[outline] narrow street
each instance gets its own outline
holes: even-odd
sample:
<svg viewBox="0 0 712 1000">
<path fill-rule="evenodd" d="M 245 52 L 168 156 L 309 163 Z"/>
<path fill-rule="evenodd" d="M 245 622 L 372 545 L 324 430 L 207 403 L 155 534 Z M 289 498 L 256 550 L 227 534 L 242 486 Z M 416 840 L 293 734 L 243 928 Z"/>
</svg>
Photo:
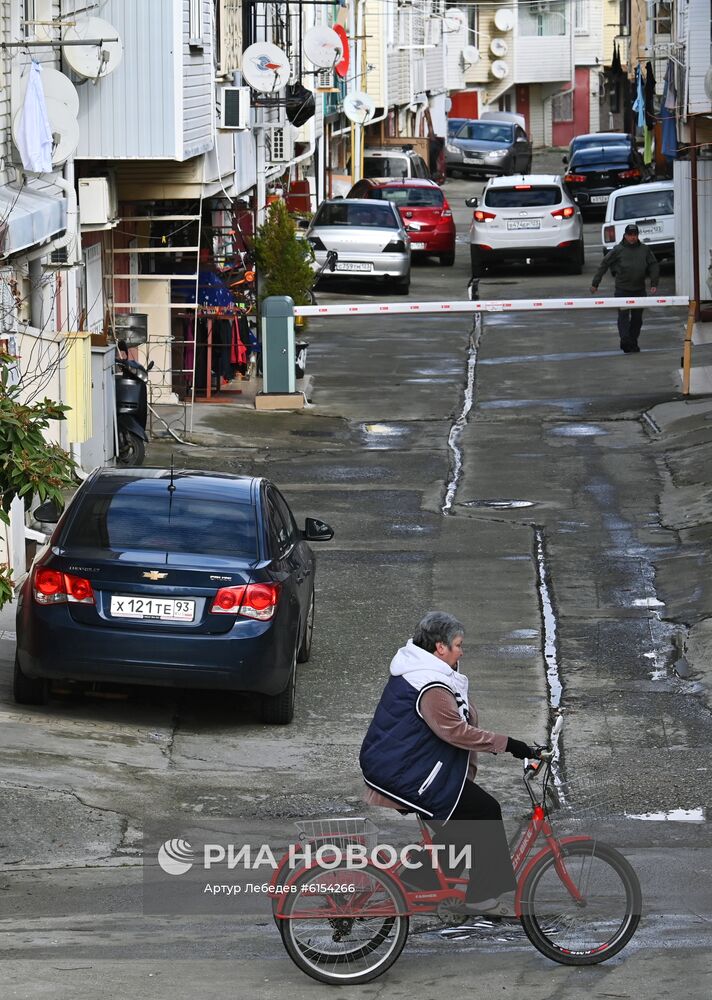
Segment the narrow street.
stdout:
<svg viewBox="0 0 712 1000">
<path fill-rule="evenodd" d="M 297 816 L 362 813 L 358 750 L 394 654 L 426 609 L 454 612 L 467 625 L 465 668 L 485 727 L 531 741 L 546 741 L 551 705 L 565 708 L 564 776 L 589 780 L 604 805 L 611 835 L 636 866 L 643 885 L 645 917 L 626 952 L 598 969 L 563 969 L 536 953 L 517 927 L 446 942 L 434 931 L 412 937 L 396 967 L 374 985 L 341 990 L 344 997 L 431 997 L 465 989 L 527 997 L 680 996 L 702 997 L 708 987 L 711 932 L 709 808 L 712 798 L 709 703 L 698 660 L 687 677 L 672 670 L 690 626 L 712 614 L 709 497 L 685 508 L 684 488 L 703 478 L 705 455 L 694 449 L 695 407 L 680 402 L 678 365 L 685 318 L 677 309 L 646 313 L 639 355 L 620 353 L 613 312 L 486 314 L 479 325 L 464 317 L 326 318 L 309 324 L 309 408 L 296 413 L 258 413 L 246 407 L 202 406 L 195 429 L 199 450 L 161 438 L 149 447 L 147 462 L 269 476 L 283 489 L 299 521 L 311 514 L 332 524 L 336 538 L 317 550 L 317 618 L 312 661 L 300 668 L 295 722 L 282 730 L 256 723 L 249 701 L 211 694 L 133 689 L 125 701 L 59 694 L 46 709 L 24 709 L 11 703 L 12 636 L 0 632 L 1 806 L 14 841 L 0 846 L 1 859 L 15 868 L 0 883 L 2 953 L 7 997 L 226 996 L 270 997 L 286 988 L 296 999 L 322 992 L 289 962 L 267 910 L 259 920 L 141 917 L 140 835 L 147 818 L 166 818 L 166 837 L 180 836 L 180 822 L 227 817 L 262 821 L 269 835 L 289 834 Z M 586 264 L 583 276 L 562 276 L 549 267 L 512 267 L 480 282 L 482 299 L 585 296 L 600 255 L 600 223 L 586 224 Z M 458 178 L 444 186 L 461 232 L 455 267 L 443 268 L 433 259 L 414 268 L 410 300 L 465 299 L 469 270 L 466 199 L 481 186 Z M 502 800 L 508 825 L 514 830 L 527 802 L 517 762 L 504 755 L 481 761 L 481 781 Z M 383 290 L 346 286 L 318 294 L 319 302 L 388 300 Z M 374 815 L 404 840 L 413 836 L 412 821 Z M 686 822 L 638 817 L 684 810 Z M 672 292 L 673 273 L 663 270 L 660 291 Z M 32 992 L 25 985 L 31 964 L 36 972 Z"/>
</svg>

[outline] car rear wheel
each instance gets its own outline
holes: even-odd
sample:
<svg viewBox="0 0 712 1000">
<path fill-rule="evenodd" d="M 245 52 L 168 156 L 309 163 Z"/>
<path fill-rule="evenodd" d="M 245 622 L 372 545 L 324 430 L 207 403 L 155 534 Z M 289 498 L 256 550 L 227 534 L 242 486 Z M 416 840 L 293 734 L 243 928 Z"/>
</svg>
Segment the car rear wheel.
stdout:
<svg viewBox="0 0 712 1000">
<path fill-rule="evenodd" d="M 22 672 L 17 655 L 14 664 L 13 689 L 14 700 L 17 704 L 30 705 L 44 705 L 48 699 L 48 681 L 44 678 L 30 678 Z"/>
<path fill-rule="evenodd" d="M 410 284 L 410 273 L 407 277 L 399 279 L 395 284 L 394 290 L 396 294 L 406 295 L 409 294 Z"/>
<path fill-rule="evenodd" d="M 443 266 L 453 266 L 455 261 L 455 251 L 447 253 L 440 254 L 440 264 Z"/>
<path fill-rule="evenodd" d="M 261 717 L 263 722 L 273 725 L 287 725 L 293 720 L 296 694 L 296 673 L 297 651 L 295 646 L 288 684 L 284 691 L 275 696 L 263 696 L 262 700 Z"/>
<path fill-rule="evenodd" d="M 585 261 L 585 249 L 583 239 L 576 246 L 574 253 L 570 258 L 568 268 L 570 273 L 578 275 L 582 273 Z"/>
<path fill-rule="evenodd" d="M 315 594 L 312 588 L 311 597 L 305 625 L 304 633 L 297 656 L 297 663 L 304 663 L 309 661 L 311 652 L 314 623 L 315 609 Z"/>
</svg>

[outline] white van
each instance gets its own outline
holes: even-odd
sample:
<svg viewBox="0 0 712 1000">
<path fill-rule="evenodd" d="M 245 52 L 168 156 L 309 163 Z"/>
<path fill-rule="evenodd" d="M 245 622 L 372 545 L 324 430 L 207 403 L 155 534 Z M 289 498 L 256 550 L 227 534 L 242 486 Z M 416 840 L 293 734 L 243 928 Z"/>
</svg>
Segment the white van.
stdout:
<svg viewBox="0 0 712 1000">
<path fill-rule="evenodd" d="M 640 240 L 650 246 L 658 260 L 674 259 L 674 205 L 673 182 L 666 180 L 619 188 L 610 194 L 602 230 L 602 240 L 604 257 L 622 239 L 626 225 L 633 223 L 638 224 Z"/>
</svg>

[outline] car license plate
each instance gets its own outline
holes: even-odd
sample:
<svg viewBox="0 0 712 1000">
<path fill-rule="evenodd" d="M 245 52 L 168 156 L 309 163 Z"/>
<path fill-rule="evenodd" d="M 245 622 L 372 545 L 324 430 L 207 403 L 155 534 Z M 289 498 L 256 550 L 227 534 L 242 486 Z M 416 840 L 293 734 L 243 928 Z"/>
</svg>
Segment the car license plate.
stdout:
<svg viewBox="0 0 712 1000">
<path fill-rule="evenodd" d="M 370 272 L 372 269 L 372 264 L 369 262 L 336 262 L 336 271 L 363 271 Z"/>
<path fill-rule="evenodd" d="M 663 224 L 658 225 L 644 226 L 640 226 L 640 235 L 651 235 L 658 234 L 663 232 Z"/>
<path fill-rule="evenodd" d="M 507 227 L 510 230 L 535 229 L 541 229 L 541 224 L 540 220 L 508 220 Z"/>
<path fill-rule="evenodd" d="M 592 195 L 590 198 L 590 202 L 593 204 L 603 204 L 608 202 L 609 196 L 607 195 Z"/>
<path fill-rule="evenodd" d="M 162 598 L 149 598 L 125 595 L 112 595 L 110 605 L 110 612 L 113 617 L 140 619 L 151 619 L 165 621 L 193 621 L 195 613 L 195 601 L 178 599 Z"/>
<path fill-rule="evenodd" d="M 422 242 L 411 242 L 411 250 L 425 250 L 427 245 L 426 243 Z"/>
<path fill-rule="evenodd" d="M 465 160 L 479 162 L 485 158 L 481 155 L 468 153 L 464 153 Z"/>
</svg>

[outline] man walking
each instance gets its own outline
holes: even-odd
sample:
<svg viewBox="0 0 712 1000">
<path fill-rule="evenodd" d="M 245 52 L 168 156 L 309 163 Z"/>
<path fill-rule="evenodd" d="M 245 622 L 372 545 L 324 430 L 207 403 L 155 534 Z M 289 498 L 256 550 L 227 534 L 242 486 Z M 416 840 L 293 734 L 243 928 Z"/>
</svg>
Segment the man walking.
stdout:
<svg viewBox="0 0 712 1000">
<path fill-rule="evenodd" d="M 605 256 L 592 280 L 591 292 L 595 294 L 605 272 L 610 269 L 615 279 L 615 297 L 646 296 L 645 282 L 648 277 L 650 281 L 650 294 L 656 294 L 659 275 L 659 265 L 653 253 L 648 246 L 640 242 L 638 226 L 630 223 L 625 229 L 623 239 L 612 251 Z M 639 352 L 638 340 L 642 325 L 643 310 L 638 308 L 625 308 L 618 311 L 618 327 L 621 350 L 625 353 Z"/>
</svg>

